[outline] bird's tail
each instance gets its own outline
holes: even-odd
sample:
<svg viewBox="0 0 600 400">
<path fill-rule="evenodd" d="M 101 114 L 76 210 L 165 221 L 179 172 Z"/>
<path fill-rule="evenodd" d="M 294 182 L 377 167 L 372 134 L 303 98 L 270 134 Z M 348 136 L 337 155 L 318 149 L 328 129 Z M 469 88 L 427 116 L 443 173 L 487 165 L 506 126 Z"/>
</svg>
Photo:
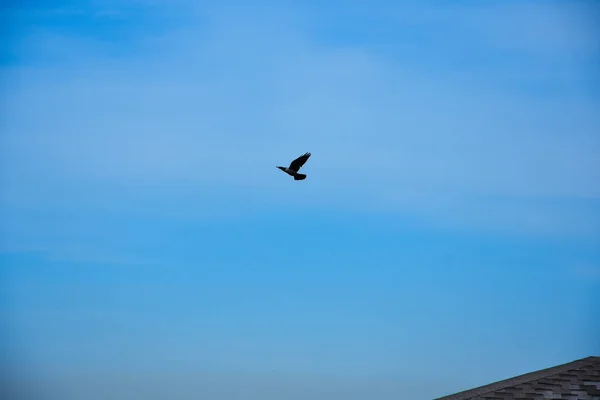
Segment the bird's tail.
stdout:
<svg viewBox="0 0 600 400">
<path fill-rule="evenodd" d="M 305 179 L 307 175 L 305 174 L 300 174 L 298 173 L 294 175 L 294 180 L 303 180 Z"/>
</svg>

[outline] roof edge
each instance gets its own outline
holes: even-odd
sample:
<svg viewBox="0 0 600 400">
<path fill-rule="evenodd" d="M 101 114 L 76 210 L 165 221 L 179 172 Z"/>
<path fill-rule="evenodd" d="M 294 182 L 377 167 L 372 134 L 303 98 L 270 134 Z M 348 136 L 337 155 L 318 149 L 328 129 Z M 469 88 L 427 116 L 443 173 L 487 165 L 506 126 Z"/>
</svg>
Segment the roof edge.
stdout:
<svg viewBox="0 0 600 400">
<path fill-rule="evenodd" d="M 465 400 L 475 396 L 477 396 L 491 392 L 504 389 L 508 387 L 517 385 L 534 380 L 540 379 L 563 372 L 593 364 L 600 362 L 600 357 L 596 356 L 590 356 L 585 358 L 579 359 L 552 367 L 520 375 L 490 384 L 463 391 L 434 399 L 435 400 Z"/>
</svg>

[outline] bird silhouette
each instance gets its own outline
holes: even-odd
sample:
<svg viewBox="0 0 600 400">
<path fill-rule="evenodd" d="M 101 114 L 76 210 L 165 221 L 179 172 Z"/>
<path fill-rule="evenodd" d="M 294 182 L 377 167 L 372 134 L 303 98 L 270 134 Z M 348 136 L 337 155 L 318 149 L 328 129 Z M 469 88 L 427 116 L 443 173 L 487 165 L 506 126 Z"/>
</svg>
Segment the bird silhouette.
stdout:
<svg viewBox="0 0 600 400">
<path fill-rule="evenodd" d="M 307 152 L 290 163 L 289 167 L 277 166 L 277 168 L 281 170 L 294 177 L 294 180 L 303 180 L 306 178 L 306 174 L 301 174 L 298 172 L 300 169 L 306 162 L 311 155 L 312 154 Z"/>
</svg>

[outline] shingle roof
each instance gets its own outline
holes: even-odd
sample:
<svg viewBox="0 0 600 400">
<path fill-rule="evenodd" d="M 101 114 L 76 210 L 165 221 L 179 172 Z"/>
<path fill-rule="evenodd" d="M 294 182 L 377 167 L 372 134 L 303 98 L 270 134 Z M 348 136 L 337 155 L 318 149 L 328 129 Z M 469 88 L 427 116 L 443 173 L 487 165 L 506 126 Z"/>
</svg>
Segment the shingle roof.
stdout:
<svg viewBox="0 0 600 400">
<path fill-rule="evenodd" d="M 435 400 L 503 400 L 514 399 L 531 400 L 558 399 L 581 400 L 600 400 L 600 357 L 588 357 L 576 361 L 522 375 L 487 385 L 436 399 Z"/>
</svg>

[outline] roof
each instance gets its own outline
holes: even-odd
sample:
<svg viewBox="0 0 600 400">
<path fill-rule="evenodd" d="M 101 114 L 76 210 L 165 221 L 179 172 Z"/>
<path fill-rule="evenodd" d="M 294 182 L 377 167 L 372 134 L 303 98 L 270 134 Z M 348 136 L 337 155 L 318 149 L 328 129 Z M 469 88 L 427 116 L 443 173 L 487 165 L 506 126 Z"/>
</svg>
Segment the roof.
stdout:
<svg viewBox="0 0 600 400">
<path fill-rule="evenodd" d="M 512 399 L 535 400 L 542 399 L 600 400 L 600 357 L 589 357 L 553 367 L 529 373 L 494 383 L 440 398 L 435 400 L 499 400 Z"/>
</svg>

